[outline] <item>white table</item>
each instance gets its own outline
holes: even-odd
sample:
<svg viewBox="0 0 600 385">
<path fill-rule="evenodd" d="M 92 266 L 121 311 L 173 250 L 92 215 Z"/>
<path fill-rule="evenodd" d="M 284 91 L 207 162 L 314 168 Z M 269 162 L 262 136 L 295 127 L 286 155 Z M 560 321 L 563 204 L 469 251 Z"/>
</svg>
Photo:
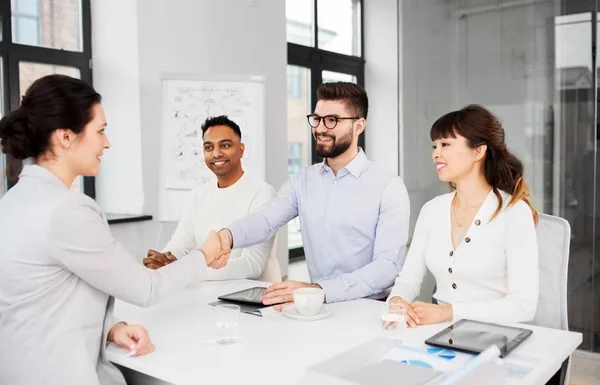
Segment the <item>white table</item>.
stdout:
<svg viewBox="0 0 600 385">
<path fill-rule="evenodd" d="M 330 304 L 334 314 L 322 320 L 307 322 L 293 320 L 280 313 L 260 317 L 242 314 L 240 321 L 240 335 L 243 340 L 231 345 L 219 345 L 214 340 L 212 306 L 207 305 L 220 295 L 263 284 L 248 280 L 206 282 L 190 288 L 152 307 L 144 309 L 118 301 L 115 306 L 115 316 L 128 322 L 142 324 L 148 329 L 156 348 L 155 352 L 145 356 L 133 358 L 127 357 L 124 350 L 114 346 L 108 347 L 108 357 L 110 361 L 148 376 L 177 385 L 198 384 L 297 384 L 308 368 L 330 358 L 380 336 L 380 313 L 385 303 L 366 299 Z M 534 330 L 532 335 L 509 355 L 534 364 L 535 369 L 522 380 L 510 380 L 510 385 L 544 385 L 559 368 L 562 363 L 582 342 L 581 334 L 526 325 L 518 325 Z M 448 325 L 440 324 L 408 329 L 406 339 L 410 342 L 422 342 Z"/>
</svg>

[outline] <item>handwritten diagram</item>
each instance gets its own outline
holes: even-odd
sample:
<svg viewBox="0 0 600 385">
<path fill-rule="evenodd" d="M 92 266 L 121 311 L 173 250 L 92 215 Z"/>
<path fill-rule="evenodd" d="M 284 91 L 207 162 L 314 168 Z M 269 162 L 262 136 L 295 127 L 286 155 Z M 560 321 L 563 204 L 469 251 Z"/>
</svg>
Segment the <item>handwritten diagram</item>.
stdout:
<svg viewBox="0 0 600 385">
<path fill-rule="evenodd" d="M 264 136 L 262 83 L 252 82 L 222 82 L 191 80 L 169 80 L 164 83 L 164 117 L 162 150 L 164 187 L 168 189 L 190 189 L 214 177 L 212 172 L 205 166 L 201 126 L 208 117 L 222 115 L 226 115 L 240 126 L 242 133 L 242 141 L 245 145 L 245 154 L 242 161 L 245 171 L 260 166 L 260 176 L 264 175 L 264 161 L 257 165 L 257 160 L 264 151 L 260 142 Z"/>
</svg>

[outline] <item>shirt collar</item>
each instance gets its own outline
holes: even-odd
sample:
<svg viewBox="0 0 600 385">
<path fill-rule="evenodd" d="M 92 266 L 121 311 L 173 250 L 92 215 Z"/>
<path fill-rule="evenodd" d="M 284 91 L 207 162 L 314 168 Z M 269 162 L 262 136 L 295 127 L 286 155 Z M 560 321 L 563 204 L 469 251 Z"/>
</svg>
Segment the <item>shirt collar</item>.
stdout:
<svg viewBox="0 0 600 385">
<path fill-rule="evenodd" d="M 57 176 L 47 169 L 43 167 L 36 165 L 25 165 L 19 177 L 28 177 L 38 179 L 52 184 L 60 188 L 69 189 Z"/>
<path fill-rule="evenodd" d="M 357 155 L 342 169 L 340 171 L 344 170 L 344 169 L 357 178 L 359 177 L 362 172 L 368 164 L 368 159 L 366 155 L 361 147 L 359 147 L 359 151 Z M 331 170 L 327 163 L 325 158 L 321 164 L 321 171 Z"/>
</svg>

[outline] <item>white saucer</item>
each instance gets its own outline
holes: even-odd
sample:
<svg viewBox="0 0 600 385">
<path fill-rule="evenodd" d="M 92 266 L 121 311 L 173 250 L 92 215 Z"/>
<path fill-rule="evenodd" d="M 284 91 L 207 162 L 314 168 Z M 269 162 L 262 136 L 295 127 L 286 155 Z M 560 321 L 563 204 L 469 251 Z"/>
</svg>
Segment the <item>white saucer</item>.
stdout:
<svg viewBox="0 0 600 385">
<path fill-rule="evenodd" d="M 328 305 L 323 305 L 319 313 L 315 314 L 317 315 L 307 316 L 301 315 L 297 310 L 295 304 L 290 305 L 286 306 L 282 309 L 282 313 L 291 318 L 296 320 L 307 321 L 313 321 L 322 319 L 327 317 L 333 313 Z"/>
</svg>

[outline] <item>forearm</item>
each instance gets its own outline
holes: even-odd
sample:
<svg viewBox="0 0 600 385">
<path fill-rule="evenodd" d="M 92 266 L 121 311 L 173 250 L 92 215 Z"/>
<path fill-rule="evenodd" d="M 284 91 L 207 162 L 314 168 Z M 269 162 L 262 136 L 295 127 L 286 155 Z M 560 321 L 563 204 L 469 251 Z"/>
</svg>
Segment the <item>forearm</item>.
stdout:
<svg viewBox="0 0 600 385">
<path fill-rule="evenodd" d="M 534 318 L 537 306 L 537 300 L 534 298 L 529 299 L 521 298 L 520 299 L 509 296 L 507 297 L 489 301 L 485 301 L 458 303 L 452 305 L 453 309 L 453 320 L 456 321 L 460 319 L 469 319 L 487 322 L 512 323 L 523 322 L 529 322 Z"/>
<path fill-rule="evenodd" d="M 324 289 L 328 303 L 363 298 L 380 293 L 391 287 L 397 274 L 399 267 L 396 263 L 388 259 L 381 258 L 375 260 L 367 265 L 351 273 L 344 274 L 334 278 L 326 280 L 319 280 L 315 282 Z"/>
</svg>

